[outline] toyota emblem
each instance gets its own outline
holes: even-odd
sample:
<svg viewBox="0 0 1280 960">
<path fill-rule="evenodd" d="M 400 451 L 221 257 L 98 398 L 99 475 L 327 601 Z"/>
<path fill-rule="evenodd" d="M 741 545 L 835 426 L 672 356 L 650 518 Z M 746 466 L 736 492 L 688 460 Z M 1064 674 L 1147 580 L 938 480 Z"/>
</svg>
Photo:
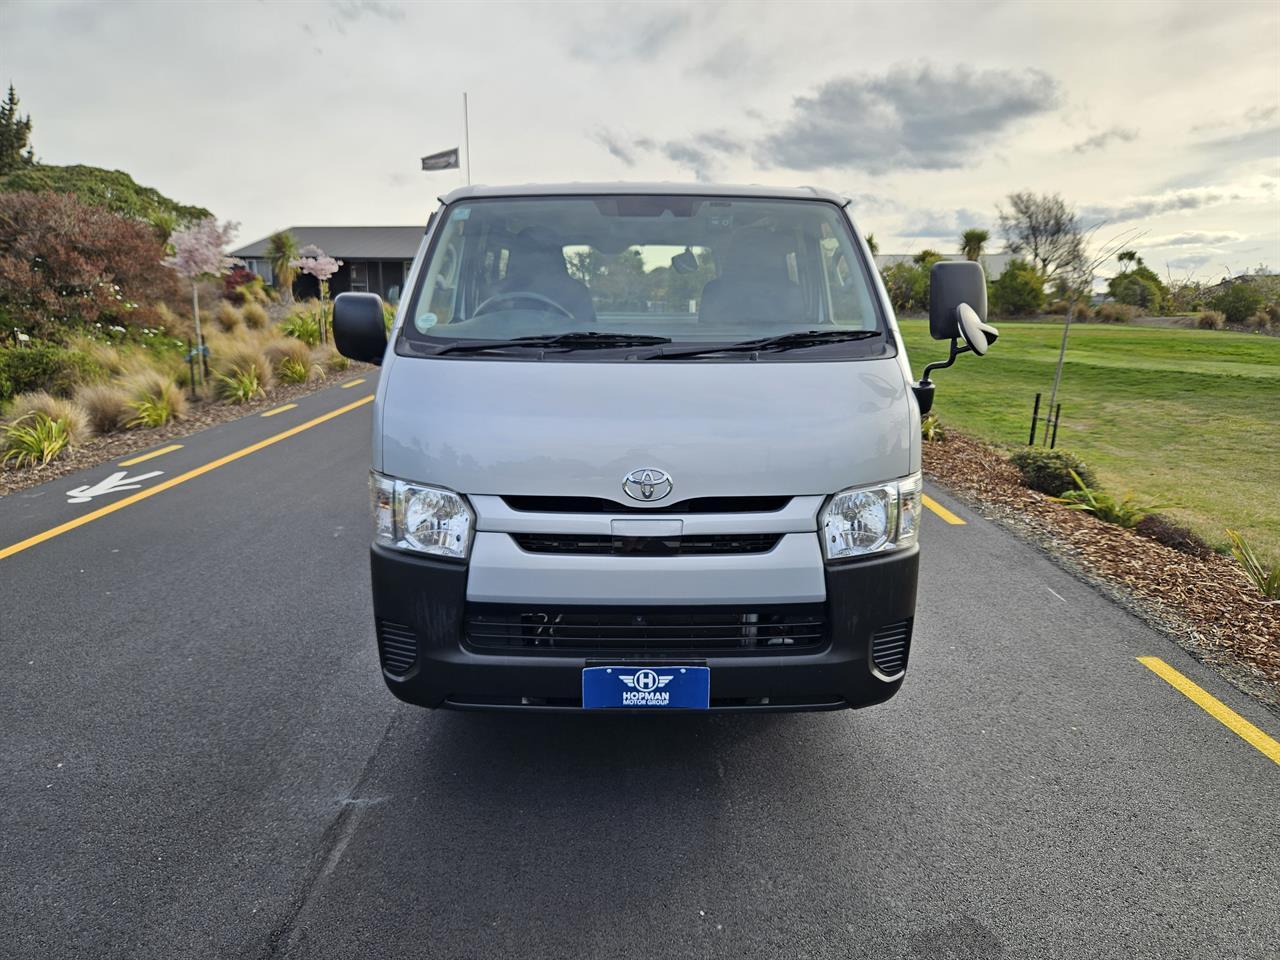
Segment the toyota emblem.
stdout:
<svg viewBox="0 0 1280 960">
<path fill-rule="evenodd" d="M 655 468 L 639 468 L 628 473 L 623 479 L 623 490 L 633 499 L 644 502 L 652 502 L 664 499 L 672 491 L 672 480 L 665 471 Z"/>
</svg>

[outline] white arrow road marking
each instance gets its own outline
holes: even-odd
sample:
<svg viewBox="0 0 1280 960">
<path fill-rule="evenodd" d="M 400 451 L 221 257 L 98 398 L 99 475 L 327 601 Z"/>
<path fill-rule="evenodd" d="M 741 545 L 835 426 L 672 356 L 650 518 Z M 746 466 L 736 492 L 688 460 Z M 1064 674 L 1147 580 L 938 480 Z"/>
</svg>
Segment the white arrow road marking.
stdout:
<svg viewBox="0 0 1280 960">
<path fill-rule="evenodd" d="M 68 503 L 81 503 L 88 502 L 95 497 L 127 490 L 140 488 L 141 482 L 161 475 L 164 471 L 153 471 L 128 478 L 125 471 L 119 471 L 93 485 L 82 485 L 67 492 Z"/>
</svg>

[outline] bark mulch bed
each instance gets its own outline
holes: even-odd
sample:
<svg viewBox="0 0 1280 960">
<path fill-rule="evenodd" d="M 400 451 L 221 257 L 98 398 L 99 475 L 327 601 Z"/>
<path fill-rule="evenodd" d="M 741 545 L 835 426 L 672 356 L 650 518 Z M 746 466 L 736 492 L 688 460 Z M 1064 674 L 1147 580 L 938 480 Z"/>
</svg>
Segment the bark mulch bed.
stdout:
<svg viewBox="0 0 1280 960">
<path fill-rule="evenodd" d="M 263 398 L 239 405 L 207 400 L 192 402 L 183 418 L 160 428 L 129 430 L 93 438 L 65 451 L 62 455 L 44 467 L 19 469 L 0 465 L 0 496 L 38 485 L 91 466 L 125 457 L 134 452 L 162 445 L 167 441 L 182 438 L 209 426 L 251 415 L 356 377 L 365 376 L 374 367 L 354 362 L 348 370 L 324 375 L 305 384 L 277 385 Z"/>
<path fill-rule="evenodd" d="M 1128 529 L 1105 523 L 1086 513 L 1072 510 L 1021 484 L 1019 474 L 998 448 L 951 432 L 945 441 L 924 444 L 924 468 L 930 477 L 1033 542 L 1083 578 L 1096 585 L 1147 622 L 1169 634 L 1196 657 L 1219 668 L 1236 685 L 1273 706 L 1280 705 L 1280 604 L 1265 601 L 1231 556 L 1186 554 Z"/>
</svg>

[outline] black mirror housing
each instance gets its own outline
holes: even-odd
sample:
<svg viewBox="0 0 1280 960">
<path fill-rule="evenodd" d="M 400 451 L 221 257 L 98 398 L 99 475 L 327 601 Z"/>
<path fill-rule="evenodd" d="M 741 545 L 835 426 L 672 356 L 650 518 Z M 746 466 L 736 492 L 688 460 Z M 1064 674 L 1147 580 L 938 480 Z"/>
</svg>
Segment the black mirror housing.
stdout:
<svg viewBox="0 0 1280 960">
<path fill-rule="evenodd" d="M 381 298 L 375 294 L 359 292 L 347 292 L 338 295 L 334 301 L 333 314 L 333 331 L 335 344 L 340 353 L 351 359 L 377 365 L 381 364 L 387 345 L 386 329 Z"/>
<path fill-rule="evenodd" d="M 967 304 L 977 315 L 981 322 L 987 319 L 987 290 L 984 270 L 979 262 L 963 260 L 959 261 L 941 261 L 933 265 L 930 276 L 930 335 L 937 340 L 952 340 L 961 336 L 958 309 L 961 304 Z"/>
</svg>

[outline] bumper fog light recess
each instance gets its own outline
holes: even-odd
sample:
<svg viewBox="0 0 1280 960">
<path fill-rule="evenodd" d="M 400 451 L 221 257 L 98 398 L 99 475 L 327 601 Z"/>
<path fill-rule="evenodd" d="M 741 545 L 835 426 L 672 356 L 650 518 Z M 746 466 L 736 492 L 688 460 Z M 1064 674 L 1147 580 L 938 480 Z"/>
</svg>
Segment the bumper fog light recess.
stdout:
<svg viewBox="0 0 1280 960">
<path fill-rule="evenodd" d="M 897 481 L 873 486 L 845 489 L 831 497 L 818 518 L 826 560 L 844 560 L 909 547 L 917 543 L 921 503 L 921 476 L 917 473 Z"/>
<path fill-rule="evenodd" d="M 386 477 L 374 472 L 369 479 L 375 524 L 375 543 L 396 549 L 453 559 L 465 560 L 468 556 L 473 537 L 475 522 L 474 513 L 464 497 L 449 490 Z"/>
</svg>

